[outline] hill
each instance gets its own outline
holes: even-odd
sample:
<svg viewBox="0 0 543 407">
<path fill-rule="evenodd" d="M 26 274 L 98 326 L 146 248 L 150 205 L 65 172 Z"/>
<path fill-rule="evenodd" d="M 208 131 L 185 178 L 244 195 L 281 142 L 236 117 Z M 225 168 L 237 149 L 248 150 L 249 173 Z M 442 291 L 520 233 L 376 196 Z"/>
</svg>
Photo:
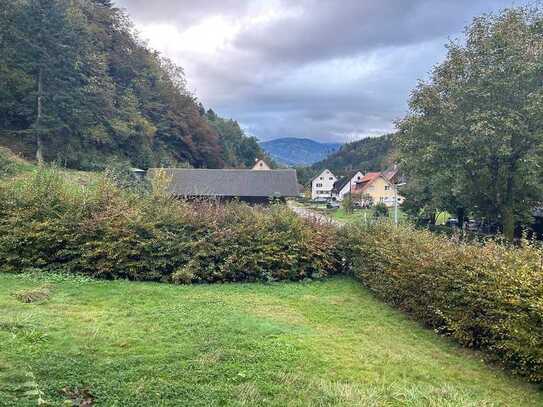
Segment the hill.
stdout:
<svg viewBox="0 0 543 407">
<path fill-rule="evenodd" d="M 330 169 L 336 176 L 340 176 L 352 170 L 361 170 L 362 172 L 377 171 L 381 171 L 394 162 L 395 150 L 395 135 L 391 134 L 378 137 L 368 138 L 345 144 L 336 152 L 330 155 L 326 158 L 308 167 L 298 169 L 298 178 L 303 184 L 307 184 L 311 179 L 324 169 Z"/>
<path fill-rule="evenodd" d="M 320 143 L 310 139 L 294 138 L 282 138 L 260 143 L 261 148 L 271 156 L 276 161 L 281 164 L 290 166 L 305 165 L 310 165 L 322 160 L 339 149 L 342 145 L 338 143 Z"/>
<path fill-rule="evenodd" d="M 205 109 L 188 90 L 182 69 L 152 50 L 138 38 L 128 17 L 108 0 L 66 0 L 36 1 L 14 0 L 0 12 L 0 47 L 2 55 L 0 68 L 0 144 L 27 158 L 42 157 L 47 161 L 56 161 L 67 167 L 92 170 L 102 168 L 110 161 L 129 161 L 131 165 L 143 168 L 154 166 L 183 164 L 198 167 L 238 166 L 263 154 L 256 142 L 242 134 L 224 131 L 208 119 Z M 239 148 L 229 148 L 234 138 Z"/>
</svg>

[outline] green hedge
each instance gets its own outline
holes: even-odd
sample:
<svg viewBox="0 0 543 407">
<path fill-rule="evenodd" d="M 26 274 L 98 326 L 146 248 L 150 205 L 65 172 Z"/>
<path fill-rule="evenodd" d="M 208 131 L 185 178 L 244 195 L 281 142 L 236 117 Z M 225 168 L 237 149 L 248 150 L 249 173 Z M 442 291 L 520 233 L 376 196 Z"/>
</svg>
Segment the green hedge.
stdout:
<svg viewBox="0 0 543 407">
<path fill-rule="evenodd" d="M 520 248 L 489 241 L 485 244 L 465 243 L 409 227 L 396 227 L 387 223 L 379 223 L 372 225 L 347 227 L 342 233 L 344 242 L 349 251 L 350 264 L 353 273 L 360 281 L 387 302 L 409 313 L 438 332 L 450 336 L 467 347 L 482 349 L 517 373 L 535 382 L 543 382 L 543 251 L 527 242 Z"/>
<path fill-rule="evenodd" d="M 178 283 L 207 282 L 295 280 L 321 277 L 340 271 L 341 261 L 336 244 L 335 229 L 300 220 L 288 208 L 278 205 L 267 208 L 252 208 L 240 203 L 221 205 L 205 202 L 190 204 L 169 198 L 162 193 L 160 186 L 155 185 L 153 191 L 145 194 L 127 191 L 118 187 L 106 177 L 79 180 L 62 171 L 47 167 L 29 175 L 0 184 L 0 264 L 3 270 L 14 272 L 27 269 L 81 273 L 99 278 L 165 281 Z"/>
</svg>

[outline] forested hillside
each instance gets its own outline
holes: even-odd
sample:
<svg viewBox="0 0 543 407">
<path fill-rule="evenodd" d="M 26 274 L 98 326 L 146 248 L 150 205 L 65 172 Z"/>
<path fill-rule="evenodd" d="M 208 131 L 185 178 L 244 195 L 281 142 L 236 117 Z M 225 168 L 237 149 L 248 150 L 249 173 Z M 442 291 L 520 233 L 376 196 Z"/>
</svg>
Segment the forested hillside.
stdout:
<svg viewBox="0 0 543 407">
<path fill-rule="evenodd" d="M 339 149 L 342 145 L 338 143 L 320 143 L 311 139 L 293 138 L 282 138 L 260 143 L 260 146 L 274 159 L 281 164 L 289 166 L 304 165 L 310 165 L 322 160 Z"/>
<path fill-rule="evenodd" d="M 245 137 L 238 125 L 214 116 L 210 118 L 194 96 L 188 93 L 182 69 L 149 48 L 135 35 L 129 18 L 108 0 L 0 0 L 0 144 L 28 157 L 56 161 L 69 167 L 88 169 L 102 168 L 108 161 L 121 159 L 139 167 L 180 164 L 203 167 L 246 166 L 262 153 L 255 140 Z"/>
<path fill-rule="evenodd" d="M 395 148 L 395 135 L 391 134 L 378 137 L 367 138 L 354 142 L 343 145 L 341 149 L 323 160 L 312 165 L 312 166 L 298 169 L 299 180 L 305 184 L 311 180 L 319 172 L 326 168 L 331 170 L 336 176 L 340 176 L 351 170 L 361 170 L 362 172 L 377 171 L 381 171 L 394 162 Z"/>
</svg>

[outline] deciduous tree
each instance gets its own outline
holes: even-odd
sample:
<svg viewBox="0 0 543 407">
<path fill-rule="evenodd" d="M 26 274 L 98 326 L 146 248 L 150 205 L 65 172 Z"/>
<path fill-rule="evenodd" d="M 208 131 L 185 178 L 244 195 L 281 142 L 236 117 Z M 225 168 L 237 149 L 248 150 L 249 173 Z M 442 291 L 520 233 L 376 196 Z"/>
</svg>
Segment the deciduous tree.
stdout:
<svg viewBox="0 0 543 407">
<path fill-rule="evenodd" d="M 419 84 L 410 101 L 410 113 L 401 123 L 400 152 L 404 168 L 413 179 L 418 179 L 420 185 L 430 189 L 432 203 L 453 211 L 460 205 L 491 221 L 500 221 L 507 237 L 512 240 L 516 223 L 526 220 L 530 210 L 543 196 L 541 187 L 543 140 L 543 15 L 540 9 L 517 8 L 507 10 L 498 15 L 488 15 L 475 19 L 467 29 L 465 43 L 450 42 L 446 60 L 435 68 L 430 80 Z"/>
</svg>

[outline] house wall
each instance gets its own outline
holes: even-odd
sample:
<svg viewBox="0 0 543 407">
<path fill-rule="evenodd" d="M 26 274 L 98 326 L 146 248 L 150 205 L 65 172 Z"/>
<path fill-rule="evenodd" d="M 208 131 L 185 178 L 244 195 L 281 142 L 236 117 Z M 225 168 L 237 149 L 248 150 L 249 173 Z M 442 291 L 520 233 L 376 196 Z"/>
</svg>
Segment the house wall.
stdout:
<svg viewBox="0 0 543 407">
<path fill-rule="evenodd" d="M 395 186 L 387 181 L 383 177 L 379 177 L 364 190 L 363 194 L 369 194 L 372 198 L 374 204 L 383 203 L 387 206 L 390 207 L 394 206 Z M 397 196 L 399 204 L 403 203 L 404 198 L 399 195 Z"/>
<path fill-rule="evenodd" d="M 267 163 L 262 160 L 258 160 L 253 167 L 252 170 L 259 171 L 267 171 L 271 170 Z"/>
<path fill-rule="evenodd" d="M 348 182 L 336 196 L 335 195 L 336 200 L 341 201 L 344 199 L 345 195 L 351 192 L 352 190 L 353 194 L 356 190 L 357 184 L 358 183 L 362 180 L 363 176 L 362 172 L 357 172 L 351 179 L 349 184 Z"/>
<path fill-rule="evenodd" d="M 329 170 L 325 170 L 312 181 L 312 191 L 311 198 L 314 200 L 319 198 L 323 198 L 328 199 L 332 197 L 332 192 L 333 186 L 337 179 L 333 173 Z"/>
</svg>

